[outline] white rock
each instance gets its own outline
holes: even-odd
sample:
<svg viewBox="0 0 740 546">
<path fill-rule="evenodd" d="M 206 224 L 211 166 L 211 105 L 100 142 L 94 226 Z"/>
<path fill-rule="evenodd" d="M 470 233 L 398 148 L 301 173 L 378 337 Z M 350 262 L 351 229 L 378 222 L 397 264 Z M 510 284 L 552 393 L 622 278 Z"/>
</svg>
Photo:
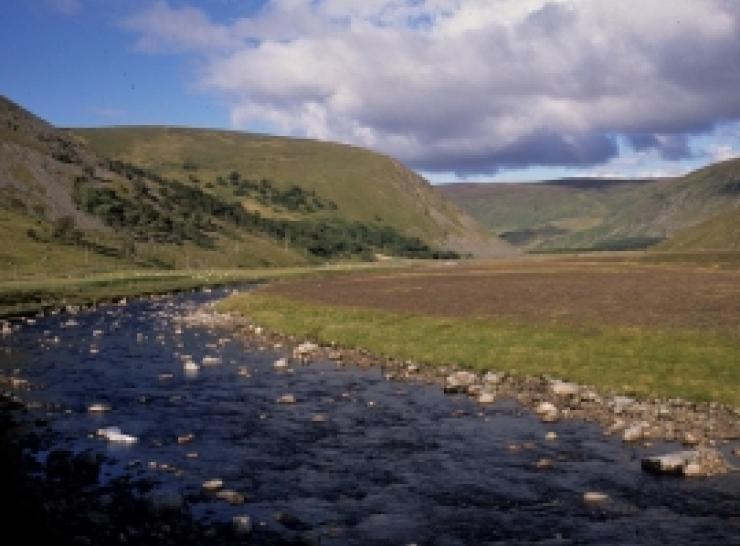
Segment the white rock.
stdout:
<svg viewBox="0 0 740 546">
<path fill-rule="evenodd" d="M 284 394 L 277 399 L 277 403 L 282 404 L 293 404 L 297 401 L 296 400 L 295 396 L 292 394 Z"/>
<path fill-rule="evenodd" d="M 93 330 L 92 335 L 95 337 L 99 337 L 103 335 L 103 330 L 95 329 L 97 330 Z"/>
<path fill-rule="evenodd" d="M 1 331 L 2 335 L 7 336 L 12 334 L 12 328 L 8 323 L 4 323 Z"/>
<path fill-rule="evenodd" d="M 187 372 L 194 373 L 199 371 L 200 370 L 200 366 L 198 364 L 191 360 L 185 362 L 183 367 L 185 372 Z"/>
<path fill-rule="evenodd" d="M 122 433 L 119 427 L 112 426 L 98 429 L 97 434 L 112 443 L 125 444 L 133 444 L 138 442 L 138 438 L 134 436 Z"/>
<path fill-rule="evenodd" d="M 574 396 L 578 394 L 580 390 L 580 386 L 574 383 L 559 381 L 553 381 L 550 386 L 551 391 L 556 395 L 561 396 Z"/>
<path fill-rule="evenodd" d="M 642 439 L 644 435 L 646 429 L 649 425 L 644 422 L 640 422 L 627 427 L 623 432 L 622 437 L 624 441 L 631 442 L 638 441 Z"/>
<path fill-rule="evenodd" d="M 249 535 L 252 531 L 252 521 L 250 516 L 246 515 L 237 515 L 232 518 L 232 524 L 236 533 L 240 535 Z"/>
<path fill-rule="evenodd" d="M 274 368 L 279 369 L 285 369 L 289 366 L 287 358 L 284 357 L 279 359 L 274 362 Z"/>
<path fill-rule="evenodd" d="M 463 370 L 455 372 L 446 377 L 445 382 L 444 391 L 450 393 L 463 392 L 467 392 L 467 390 L 477 382 L 478 376 L 472 372 Z"/>
<path fill-rule="evenodd" d="M 245 499 L 244 495 L 236 491 L 227 489 L 223 489 L 216 493 L 216 498 L 224 501 L 232 505 L 239 505 L 244 503 Z"/>
<path fill-rule="evenodd" d="M 609 500 L 609 497 L 606 493 L 590 491 L 583 494 L 583 498 L 584 502 L 589 503 L 601 503 Z"/>
<path fill-rule="evenodd" d="M 104 412 L 112 410 L 111 409 L 110 405 L 102 403 L 96 403 L 91 405 L 87 408 L 88 412 L 95 413 L 99 413 Z"/>
<path fill-rule="evenodd" d="M 217 365 L 221 363 L 221 358 L 217 357 L 210 356 L 206 356 L 202 358 L 202 363 L 204 366 Z"/>
<path fill-rule="evenodd" d="M 546 402 L 540 402 L 535 408 L 535 413 L 539 416 L 542 421 L 547 422 L 552 422 L 557 420 L 559 416 L 559 412 L 557 408 L 554 404 L 544 401 Z"/>
<path fill-rule="evenodd" d="M 318 351 L 319 347 L 318 345 L 312 342 L 307 341 L 296 346 L 293 351 L 293 356 L 296 358 L 305 357 L 310 355 Z"/>
<path fill-rule="evenodd" d="M 202 483 L 202 489 L 206 491 L 215 491 L 219 490 L 223 488 L 223 480 L 218 478 L 217 478 L 207 480 Z"/>
<path fill-rule="evenodd" d="M 484 374 L 483 378 L 483 382 L 487 384 L 491 384 L 496 385 L 501 383 L 503 379 L 503 375 L 495 372 L 489 371 Z"/>
<path fill-rule="evenodd" d="M 479 396 L 477 401 L 481 404 L 490 404 L 494 403 L 495 399 L 495 395 L 493 393 L 489 392 L 482 392 Z"/>
<path fill-rule="evenodd" d="M 545 436 L 546 439 L 552 441 L 556 440 L 558 437 L 557 433 L 553 431 L 548 431 Z"/>
</svg>

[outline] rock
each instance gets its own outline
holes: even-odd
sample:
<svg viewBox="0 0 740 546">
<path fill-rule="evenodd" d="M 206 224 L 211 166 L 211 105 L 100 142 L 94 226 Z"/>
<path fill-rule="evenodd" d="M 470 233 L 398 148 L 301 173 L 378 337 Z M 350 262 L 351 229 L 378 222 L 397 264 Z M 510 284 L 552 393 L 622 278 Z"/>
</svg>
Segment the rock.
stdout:
<svg viewBox="0 0 740 546">
<path fill-rule="evenodd" d="M 584 502 L 591 504 L 601 503 L 605 502 L 610 499 L 607 494 L 600 492 L 590 491 L 583 494 L 583 498 Z"/>
<path fill-rule="evenodd" d="M 281 396 L 275 401 L 279 404 L 292 404 L 296 403 L 296 399 L 294 395 L 292 394 L 285 394 Z"/>
<path fill-rule="evenodd" d="M 610 404 L 615 414 L 620 414 L 624 413 L 632 407 L 637 401 L 633 398 L 625 396 L 614 396 Z"/>
<path fill-rule="evenodd" d="M 557 438 L 558 437 L 556 432 L 552 431 L 548 431 L 545 436 L 546 439 L 552 441 L 556 440 Z"/>
<path fill-rule="evenodd" d="M 478 376 L 472 372 L 466 371 L 457 371 L 446 377 L 444 387 L 444 392 L 449 393 L 464 393 L 468 392 L 469 388 L 475 384 L 478 380 Z"/>
<path fill-rule="evenodd" d="M 696 435 L 689 431 L 687 431 L 684 435 L 682 442 L 685 445 L 689 446 L 693 446 L 699 444 L 699 440 Z"/>
<path fill-rule="evenodd" d="M 221 358 L 217 357 L 209 356 L 204 356 L 201 361 L 204 366 L 217 365 L 221 363 Z"/>
<path fill-rule="evenodd" d="M 485 373 L 482 380 L 486 384 L 492 385 L 496 385 L 500 384 L 503 380 L 503 374 L 498 373 L 490 371 Z"/>
<path fill-rule="evenodd" d="M 534 466 L 538 469 L 548 469 L 553 467 L 553 462 L 551 459 L 547 458 L 542 458 L 537 461 Z"/>
<path fill-rule="evenodd" d="M 205 491 L 212 492 L 217 491 L 223 488 L 223 480 L 217 478 L 213 478 L 215 479 L 210 479 L 203 482 L 201 487 Z"/>
<path fill-rule="evenodd" d="M 300 344 L 294 348 L 293 353 L 293 358 L 304 358 L 309 356 L 319 350 L 319 346 L 312 342 L 307 341 Z"/>
<path fill-rule="evenodd" d="M 222 489 L 216 493 L 216 498 L 224 501 L 232 505 L 239 505 L 245 503 L 245 497 L 240 493 L 233 490 L 227 489 Z"/>
<path fill-rule="evenodd" d="M 7 323 L 3 323 L 2 328 L 0 332 L 3 336 L 8 336 L 12 334 L 12 329 L 11 325 Z"/>
<path fill-rule="evenodd" d="M 650 425 L 645 422 L 641 422 L 632 425 L 624 429 L 622 436 L 623 440 L 629 442 L 639 441 L 644 437 L 646 428 Z"/>
<path fill-rule="evenodd" d="M 339 361 L 343 360 L 343 355 L 341 351 L 334 349 L 333 349 L 328 352 L 327 357 L 331 360 L 335 361 Z"/>
<path fill-rule="evenodd" d="M 557 420 L 559 416 L 559 412 L 557 407 L 553 404 L 549 402 L 540 402 L 535 408 L 535 412 L 540 418 L 544 422 L 553 422 Z"/>
<path fill-rule="evenodd" d="M 192 433 L 188 433 L 188 434 L 178 436 L 177 439 L 177 443 L 182 445 L 191 442 L 195 437 L 196 436 Z"/>
<path fill-rule="evenodd" d="M 275 361 L 273 365 L 275 369 L 287 369 L 289 365 L 288 362 L 287 358 L 283 357 Z"/>
<path fill-rule="evenodd" d="M 94 413 L 99 413 L 106 412 L 111 410 L 111 406 L 107 404 L 103 403 L 96 403 L 91 405 L 87 408 L 88 413 L 89 412 Z"/>
<path fill-rule="evenodd" d="M 493 393 L 489 392 L 482 392 L 479 396 L 477 401 L 481 404 L 490 404 L 494 403 L 495 399 L 495 395 Z"/>
<path fill-rule="evenodd" d="M 327 421 L 329 417 L 325 414 L 317 414 L 312 417 L 312 422 L 317 423 L 323 423 Z"/>
<path fill-rule="evenodd" d="M 251 534 L 252 530 L 252 521 L 250 516 L 246 515 L 237 515 L 232 518 L 232 525 L 236 534 L 241 535 L 247 535 Z"/>
<path fill-rule="evenodd" d="M 122 433 L 119 427 L 113 426 L 105 427 L 97 430 L 97 435 L 102 437 L 112 443 L 125 444 L 133 444 L 138 442 L 138 438 L 134 436 Z"/>
<path fill-rule="evenodd" d="M 574 383 L 559 381 L 553 381 L 550 386 L 550 389 L 552 393 L 558 396 L 576 396 L 580 391 L 580 386 Z"/>
<path fill-rule="evenodd" d="M 658 474 L 666 474 L 683 475 L 688 477 L 699 476 L 708 476 L 725 473 L 731 469 L 720 452 L 715 449 L 707 448 L 703 449 L 681 451 L 659 456 L 645 457 L 641 462 L 642 469 L 647 472 Z"/>
<path fill-rule="evenodd" d="M 200 366 L 198 364 L 191 360 L 185 362 L 183 367 L 185 372 L 188 373 L 196 373 L 200 370 Z"/>
</svg>

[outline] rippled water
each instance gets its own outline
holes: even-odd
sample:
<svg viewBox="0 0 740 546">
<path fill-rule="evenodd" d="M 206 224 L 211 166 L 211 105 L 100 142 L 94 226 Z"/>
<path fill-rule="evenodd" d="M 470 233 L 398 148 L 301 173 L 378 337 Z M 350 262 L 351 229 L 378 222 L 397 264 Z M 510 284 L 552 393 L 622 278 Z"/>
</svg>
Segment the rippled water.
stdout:
<svg viewBox="0 0 740 546">
<path fill-rule="evenodd" d="M 328 361 L 294 367 L 293 373 L 277 372 L 272 366 L 280 351 L 261 351 L 239 340 L 217 343 L 229 333 L 183 326 L 179 335 L 172 319 L 198 304 L 222 296 L 216 291 L 209 294 L 185 294 L 86 311 L 74 317 L 79 326 L 63 327 L 69 316 L 46 317 L 5 339 L 0 364 L 5 374 L 18 367 L 22 376 L 45 387 L 23 394 L 27 400 L 60 403 L 60 409 L 50 414 L 54 446 L 78 450 L 92 448 L 107 454 L 116 463 L 105 466 L 105 478 L 123 473 L 156 479 L 160 489 L 190 495 L 194 515 L 204 521 L 225 521 L 237 514 L 252 515 L 257 539 L 260 529 L 269 529 L 289 539 L 299 535 L 320 538 L 322 544 L 740 544 L 740 475 L 698 480 L 654 477 L 640 472 L 639 460 L 647 451 L 604 436 L 598 427 L 576 421 L 544 425 L 512 401 L 482 408 L 466 398 L 445 396 L 438 388 L 385 381 L 379 369 L 340 368 Z M 244 493 L 249 501 L 240 507 L 199 495 L 203 480 L 222 477 L 226 487 Z M 93 436 L 97 428 L 111 425 L 141 438 L 134 446 L 112 446 Z M 222 364 L 202 368 L 197 375 L 186 376 L 178 354 L 221 357 Z M 582 501 L 584 491 L 605 491 L 611 500 L 595 507 Z M 111 404 L 112 411 L 92 416 L 85 409 L 94 402 Z M 276 398 L 289 392 L 297 397 L 295 405 L 276 404 Z M 545 457 L 554 461 L 550 469 L 537 469 L 535 463 Z M 192 442 L 178 445 L 177 435 L 194 434 Z M 279 523 L 274 516 L 279 511 L 293 516 Z M 558 433 L 556 441 L 544 440 L 549 429 Z M 313 422 L 315 414 L 326 415 L 326 422 Z M 238 374 L 246 366 L 252 377 Z M 177 470 L 162 471 L 162 463 Z"/>
</svg>

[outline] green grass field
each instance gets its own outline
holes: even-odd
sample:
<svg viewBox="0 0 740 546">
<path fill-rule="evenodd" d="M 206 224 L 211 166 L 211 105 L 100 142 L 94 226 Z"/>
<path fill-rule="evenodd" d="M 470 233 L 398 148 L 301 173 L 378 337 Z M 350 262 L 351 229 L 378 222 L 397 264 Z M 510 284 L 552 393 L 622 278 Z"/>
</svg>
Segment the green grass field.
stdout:
<svg viewBox="0 0 740 546">
<path fill-rule="evenodd" d="M 740 338 L 731 332 L 716 332 L 694 329 L 666 329 L 643 327 L 556 324 L 545 322 L 489 318 L 443 317 L 359 307 L 335 306 L 259 291 L 228 298 L 219 304 L 219 310 L 246 315 L 260 324 L 282 333 L 369 350 L 376 354 L 412 360 L 430 365 L 457 364 L 480 370 L 510 371 L 519 374 L 542 374 L 592 385 L 602 389 L 645 397 L 681 397 L 698 401 L 716 401 L 740 407 Z"/>
</svg>

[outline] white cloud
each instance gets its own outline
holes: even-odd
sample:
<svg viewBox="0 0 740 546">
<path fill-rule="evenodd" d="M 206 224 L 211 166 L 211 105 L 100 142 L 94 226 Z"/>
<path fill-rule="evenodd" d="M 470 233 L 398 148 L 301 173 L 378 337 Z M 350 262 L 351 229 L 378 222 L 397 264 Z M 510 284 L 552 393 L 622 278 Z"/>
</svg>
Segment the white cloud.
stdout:
<svg viewBox="0 0 740 546">
<path fill-rule="evenodd" d="M 345 141 L 389 152 L 417 167 L 439 171 L 492 172 L 499 168 L 532 165 L 598 165 L 619 155 L 618 134 L 630 140 L 637 151 L 651 150 L 663 157 L 677 159 L 690 153 L 685 135 L 707 131 L 719 122 L 740 119 L 740 12 L 733 0 L 524 0 L 271 0 L 256 15 L 221 24 L 194 7 L 173 8 L 162 0 L 126 23 L 138 33 L 137 47 L 146 50 L 188 52 L 200 55 L 204 67 L 198 74 L 200 88 L 227 98 L 235 127 L 269 124 L 281 133 Z"/>
</svg>

